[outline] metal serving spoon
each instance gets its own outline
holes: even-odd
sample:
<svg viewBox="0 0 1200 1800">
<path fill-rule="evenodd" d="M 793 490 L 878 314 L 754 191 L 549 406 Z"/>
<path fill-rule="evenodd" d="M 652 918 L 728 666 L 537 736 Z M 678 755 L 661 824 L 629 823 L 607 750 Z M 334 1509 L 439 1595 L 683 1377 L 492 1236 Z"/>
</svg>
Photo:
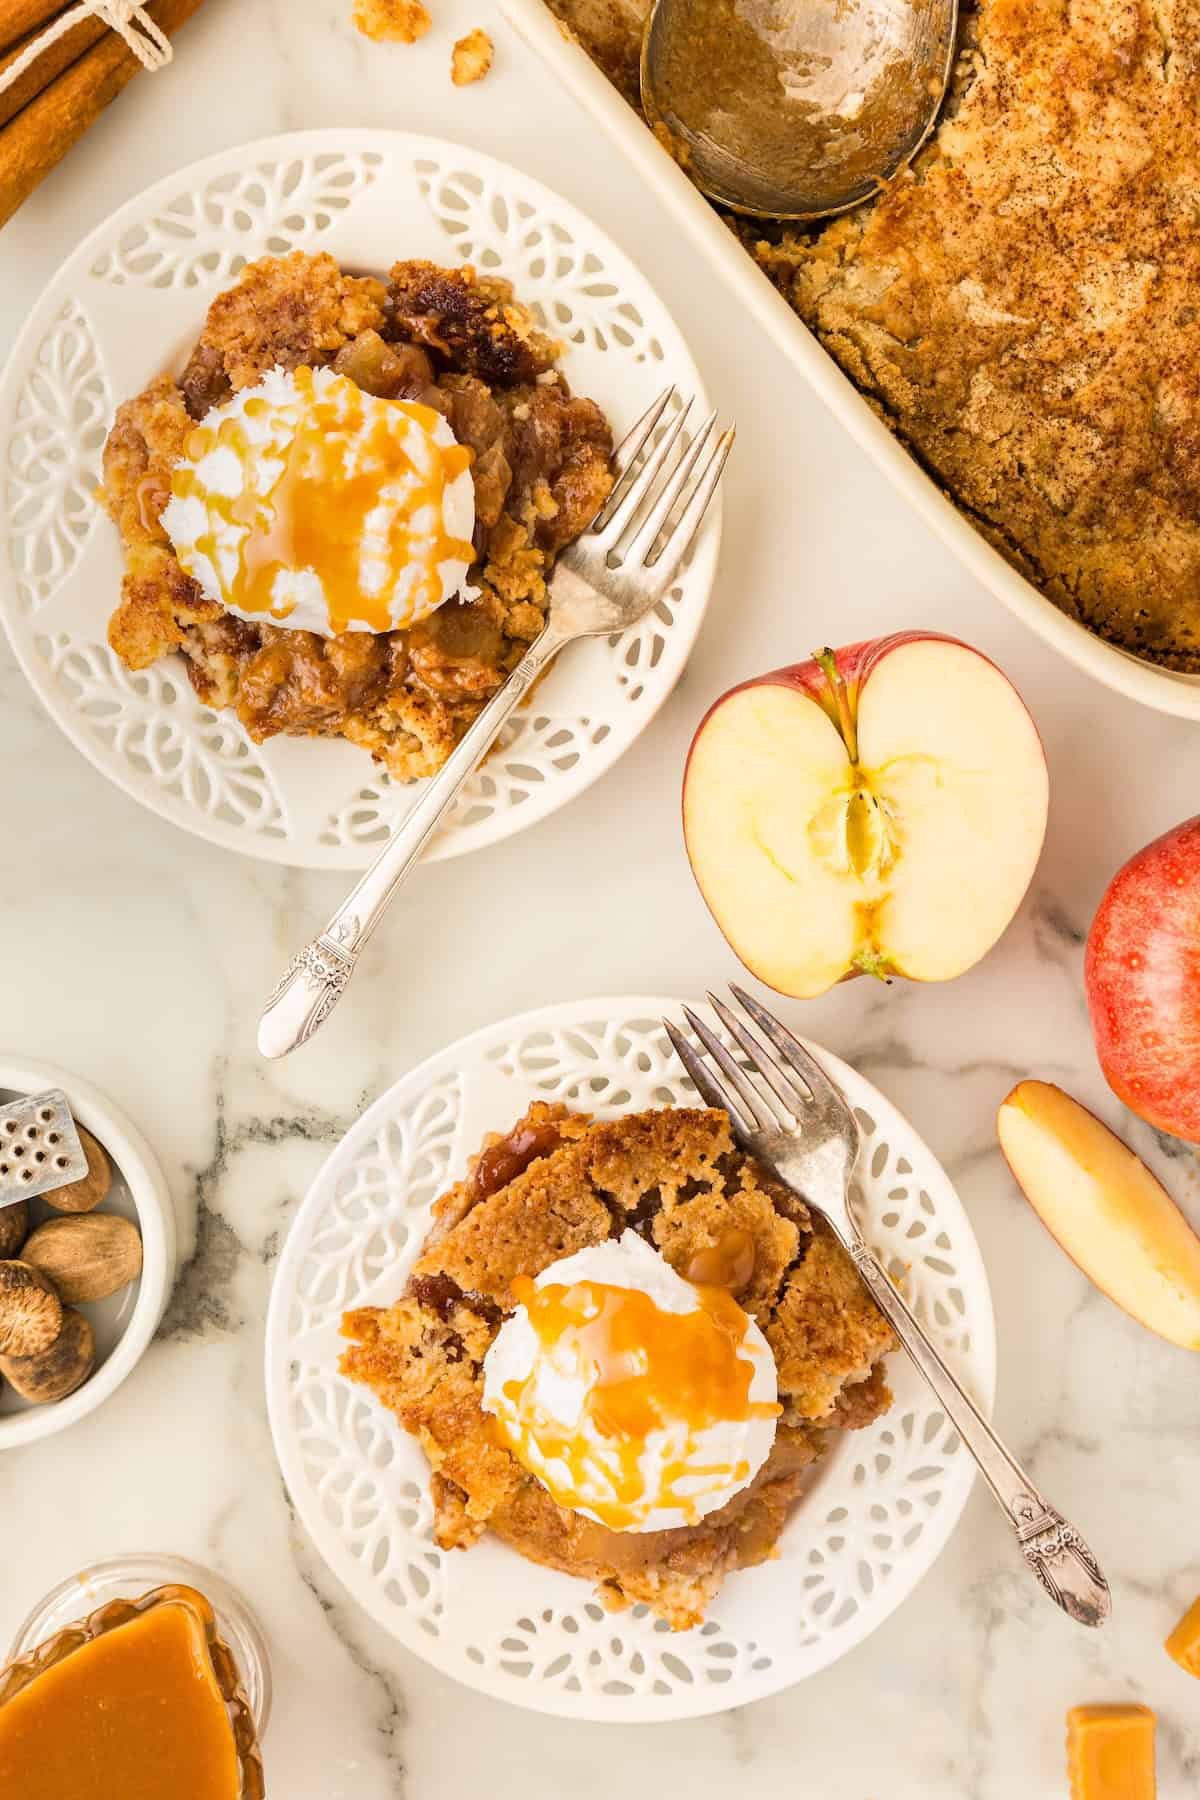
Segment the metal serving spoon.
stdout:
<svg viewBox="0 0 1200 1800">
<path fill-rule="evenodd" d="M 912 158 L 933 129 L 949 80 L 955 52 L 958 0 L 654 0 L 642 41 L 641 94 L 647 117 L 670 133 L 694 182 L 711 198 L 735 211 L 778 219 L 809 219 L 841 212 L 868 199 Z"/>
</svg>

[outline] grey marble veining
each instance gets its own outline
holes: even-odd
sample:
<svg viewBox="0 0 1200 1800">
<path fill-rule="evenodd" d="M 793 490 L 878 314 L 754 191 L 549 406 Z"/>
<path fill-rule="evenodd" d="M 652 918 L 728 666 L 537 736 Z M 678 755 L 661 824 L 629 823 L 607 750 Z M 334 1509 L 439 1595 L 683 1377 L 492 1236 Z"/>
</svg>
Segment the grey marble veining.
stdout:
<svg viewBox="0 0 1200 1800">
<path fill-rule="evenodd" d="M 432 33 L 412 49 L 370 47 L 348 27 L 349 0 L 210 0 L 186 31 L 171 75 L 137 82 L 0 238 L 0 340 L 11 334 L 50 271 L 84 231 L 144 182 L 227 143 L 298 125 L 395 124 L 461 137 L 542 174 L 607 227 L 651 275 L 680 321 L 723 409 L 739 417 L 721 573 L 701 641 L 675 696 L 619 766 L 564 813 L 477 857 L 420 871 L 371 947 L 339 1016 L 303 1054 L 277 1067 L 256 1058 L 253 1024 L 286 956 L 341 895 L 342 880 L 252 864 L 177 833 L 105 784 L 47 721 L 6 652 L 0 650 L 0 738 L 8 822 L 25 853 L 0 867 L 0 1035 L 15 1052 L 54 1059 L 98 1083 L 139 1122 L 167 1167 L 182 1234 L 179 1284 L 152 1352 L 114 1399 L 67 1435 L 0 1458 L 0 1516 L 21 1546 L 0 1583 L 0 1636 L 67 1569 L 123 1549 L 171 1548 L 221 1567 L 254 1601 L 274 1645 L 277 1709 L 266 1745 L 271 1792 L 284 1800 L 433 1800 L 485 1792 L 492 1800 L 645 1800 L 686 1783 L 693 1800 L 718 1800 L 749 1779 L 802 1800 L 1061 1800 L 1064 1710 L 1073 1702 L 1138 1698 L 1159 1709 L 1160 1794 L 1181 1800 L 1200 1791 L 1200 1689 L 1164 1656 L 1160 1640 L 1200 1588 L 1200 1443 L 1194 1362 L 1116 1312 L 1056 1249 L 1007 1176 L 994 1139 L 995 1106 L 1022 1075 L 1055 1078 L 1127 1134 L 1200 1222 L 1197 1158 L 1122 1115 L 1095 1066 L 1081 989 L 1082 937 L 1107 878 L 1130 852 L 1195 809 L 1196 730 L 1107 694 L 1050 655 L 951 560 L 767 346 L 754 340 L 685 244 L 669 242 L 631 175 L 597 152 L 591 128 L 495 18 L 491 0 L 438 0 Z M 396 1646 L 347 1599 L 297 1527 L 274 1459 L 262 1397 L 263 1324 L 275 1258 L 307 1183 L 350 1122 L 393 1078 L 447 1041 L 509 1011 L 587 993 L 702 990 L 734 969 L 689 877 L 676 825 L 681 762 L 697 718 L 721 687 L 811 649 L 917 623 L 967 636 L 1015 678 L 1045 735 L 1052 782 L 1051 834 L 1033 891 L 999 949 L 963 981 L 930 990 L 858 980 L 796 1012 L 808 1034 L 859 1065 L 911 1118 L 957 1181 L 988 1262 L 1000 1330 L 999 1424 L 1046 1488 L 1085 1529 L 1114 1579 L 1115 1620 L 1102 1636 L 1076 1631 L 1043 1602 L 1015 1562 L 986 1495 L 976 1491 L 952 1543 L 913 1598 L 856 1652 L 803 1687 L 738 1713 L 686 1725 L 619 1729 L 546 1720 L 467 1693 Z M 482 22 L 498 41 L 487 112 L 445 78 L 451 39 Z M 484 907 L 514 925 L 499 948 L 482 926 Z"/>
</svg>

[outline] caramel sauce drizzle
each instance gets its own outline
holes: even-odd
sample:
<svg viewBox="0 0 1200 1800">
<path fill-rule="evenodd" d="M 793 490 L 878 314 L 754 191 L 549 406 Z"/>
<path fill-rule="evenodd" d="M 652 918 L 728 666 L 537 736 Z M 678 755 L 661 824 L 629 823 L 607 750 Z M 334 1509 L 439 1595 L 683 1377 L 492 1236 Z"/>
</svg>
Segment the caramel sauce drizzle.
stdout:
<svg viewBox="0 0 1200 1800">
<path fill-rule="evenodd" d="M 536 1404 L 534 1375 L 504 1385 L 515 1418 L 498 1420 L 502 1437 L 523 1462 L 522 1446 L 532 1440 L 543 1457 L 566 1467 L 565 1481 L 538 1467 L 538 1475 L 560 1506 L 584 1505 L 609 1529 L 627 1529 L 643 1520 L 648 1506 L 680 1509 L 690 1524 L 699 1517 L 697 1482 L 704 1493 L 745 1481 L 750 1469 L 745 1461 L 704 1466 L 695 1456 L 698 1435 L 717 1424 L 778 1417 L 779 1405 L 749 1400 L 755 1365 L 740 1352 L 747 1316 L 723 1287 L 697 1287 L 698 1308 L 683 1314 L 664 1311 L 644 1292 L 591 1281 L 536 1287 L 528 1277 L 513 1281 L 513 1295 L 524 1306 L 543 1354 L 565 1373 L 584 1375 L 589 1387 L 578 1432 L 568 1430 Z M 648 1438 L 655 1430 L 669 1433 L 665 1459 L 652 1470 L 653 1492 L 649 1492 L 643 1460 Z M 602 1441 L 601 1448 L 586 1432 L 589 1424 Z"/>
<path fill-rule="evenodd" d="M 194 547 L 219 569 L 218 529 L 243 528 L 238 571 L 228 598 L 243 612 L 284 620 L 294 607 L 274 600 L 273 586 L 280 570 L 311 570 L 321 578 L 334 635 L 356 624 L 381 633 L 393 628 L 390 599 L 401 574 L 414 572 L 407 599 L 409 623 L 430 612 L 442 601 L 441 563 L 454 560 L 469 564 L 475 559 L 472 544 L 444 532 L 446 487 L 470 466 L 474 453 L 464 445 L 434 445 L 431 435 L 442 415 L 414 401 L 372 401 L 347 377 L 338 377 L 317 394 L 311 369 L 301 366 L 293 376 L 305 403 L 304 413 L 284 455 L 282 472 L 267 493 L 245 492 L 233 498 L 213 493 L 185 463 L 174 470 L 171 489 L 179 499 L 200 498 L 212 523 Z M 218 449 L 229 448 L 246 471 L 264 452 L 249 441 L 242 418 L 228 416 L 215 427 L 201 423 L 186 439 L 185 455 L 192 464 Z M 432 467 L 422 475 L 403 445 L 397 414 L 403 413 L 431 438 Z M 364 593 L 360 576 L 365 540 L 370 537 L 370 561 L 382 560 L 387 572 L 376 593 Z M 402 506 L 385 499 L 387 487 L 405 477 L 416 479 Z M 271 403 L 257 395 L 245 405 L 246 417 L 262 417 Z M 390 508 L 385 529 L 370 517 L 384 504 Z"/>
<path fill-rule="evenodd" d="M 148 535 L 154 536 L 158 533 L 159 517 L 167 498 L 161 477 L 147 476 L 138 481 L 134 490 L 140 523 Z"/>
<path fill-rule="evenodd" d="M 680 1272 L 686 1280 L 696 1285 L 719 1287 L 736 1293 L 748 1286 L 754 1274 L 756 1262 L 756 1247 L 753 1235 L 743 1228 L 731 1228 L 723 1233 L 716 1243 L 697 1250 Z"/>
</svg>

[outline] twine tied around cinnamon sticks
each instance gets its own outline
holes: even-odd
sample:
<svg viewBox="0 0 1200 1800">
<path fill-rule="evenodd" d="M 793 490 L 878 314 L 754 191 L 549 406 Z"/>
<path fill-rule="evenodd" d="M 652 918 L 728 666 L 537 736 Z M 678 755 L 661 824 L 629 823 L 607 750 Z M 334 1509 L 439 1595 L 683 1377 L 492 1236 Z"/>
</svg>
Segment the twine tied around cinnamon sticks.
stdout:
<svg viewBox="0 0 1200 1800">
<path fill-rule="evenodd" d="M 139 0 L 78 0 L 77 4 L 70 6 L 42 32 L 0 73 L 0 94 L 15 84 L 53 44 L 90 18 L 95 18 L 118 33 L 146 70 L 154 71 L 166 66 L 172 59 L 173 51 L 170 41 Z"/>
<path fill-rule="evenodd" d="M 0 0 L 0 228 L 132 79 L 144 71 L 162 68 L 171 60 L 171 44 L 181 26 L 200 8 L 201 0 L 21 0 Z"/>
</svg>

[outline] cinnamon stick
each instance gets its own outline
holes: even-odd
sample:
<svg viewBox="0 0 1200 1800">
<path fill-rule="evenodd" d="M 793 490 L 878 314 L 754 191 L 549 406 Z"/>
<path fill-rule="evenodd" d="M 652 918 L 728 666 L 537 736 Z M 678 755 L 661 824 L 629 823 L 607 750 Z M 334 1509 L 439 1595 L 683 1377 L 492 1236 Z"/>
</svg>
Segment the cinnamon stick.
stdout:
<svg viewBox="0 0 1200 1800">
<path fill-rule="evenodd" d="M 4 225 L 56 164 L 81 137 L 142 66 L 117 33 L 110 30 L 36 96 L 0 130 L 0 226 Z M 204 0 L 149 0 L 146 11 L 171 38 Z M 156 79 L 171 79 L 170 72 L 157 74 Z"/>
<path fill-rule="evenodd" d="M 35 31 L 43 28 L 65 9 L 63 0 L 0 0 L 0 53 L 5 52 Z"/>
<path fill-rule="evenodd" d="M 43 51 L 29 68 L 12 85 L 0 92 L 0 128 L 4 125 L 110 29 L 99 17 L 93 15 L 81 19 L 79 23 Z M 0 79 L 28 46 L 43 34 L 38 28 L 5 53 L 0 53 Z"/>
</svg>

